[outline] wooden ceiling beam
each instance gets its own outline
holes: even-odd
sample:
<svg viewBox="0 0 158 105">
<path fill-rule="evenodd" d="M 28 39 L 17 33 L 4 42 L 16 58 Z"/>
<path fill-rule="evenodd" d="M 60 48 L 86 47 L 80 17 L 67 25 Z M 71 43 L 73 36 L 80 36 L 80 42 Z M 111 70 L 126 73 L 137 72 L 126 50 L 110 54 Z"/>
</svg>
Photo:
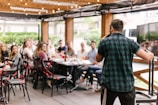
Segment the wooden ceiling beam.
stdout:
<svg viewBox="0 0 158 105">
<path fill-rule="evenodd" d="M 48 13 L 44 12 L 40 12 L 40 14 L 39 13 L 39 12 L 28 11 L 18 10 L 10 10 L 10 8 L 2 7 L 0 7 L 0 10 L 1 12 L 14 13 L 26 14 L 30 14 L 43 15 L 48 14 L 52 14 L 52 11 L 48 11 Z"/>
<path fill-rule="evenodd" d="M 22 1 L 22 2 L 19 0 L 10 0 L 10 6 L 14 6 L 26 8 L 35 8 L 40 9 L 44 8 L 48 10 L 57 10 L 59 8 L 62 10 L 68 10 L 72 7 L 68 6 L 62 6 L 54 5 L 42 4 L 30 2 L 26 1 L 28 2 Z M 0 0 L 0 3 L 6 5 L 7 7 L 8 3 L 8 0 Z M 27 5 L 24 4 L 27 3 Z"/>
<path fill-rule="evenodd" d="M 12 11 L 19 12 L 25 14 L 26 12 L 31 13 L 36 13 L 38 15 L 40 11 L 38 12 L 19 10 L 11 10 L 10 6 L 25 8 L 40 9 L 42 10 L 43 7 L 45 10 L 49 10 L 48 11 L 47 13 L 41 12 L 41 14 L 52 14 L 52 11 L 55 10 L 55 11 L 60 10 L 71 10 L 76 8 L 76 7 L 72 6 L 74 7 L 73 8 L 70 6 L 66 6 L 58 5 L 61 3 L 54 5 L 46 4 L 42 4 L 33 2 L 33 0 L 21 0 L 23 1 L 17 0 L 0 0 L 0 11 L 6 12 L 10 12 L 11 13 Z M 81 6 L 81 7 L 84 6 L 92 4 L 101 4 L 110 3 L 115 1 L 119 1 L 117 0 L 98 0 L 100 1 L 96 0 L 49 0 L 52 1 L 57 1 L 69 3 L 73 3 L 77 4 L 77 5 L 78 7 Z M 26 2 L 27 4 L 27 5 L 25 4 Z M 10 3 L 9 5 L 7 4 Z"/>
<path fill-rule="evenodd" d="M 81 3 L 81 5 L 84 4 L 85 5 L 86 3 L 86 6 L 89 2 L 93 4 L 101 4 L 110 3 L 114 1 L 119 1 L 117 0 L 59 0 L 60 2 L 64 2 L 77 3 Z M 58 1 L 56 0 L 49 0 L 52 1 Z"/>
</svg>

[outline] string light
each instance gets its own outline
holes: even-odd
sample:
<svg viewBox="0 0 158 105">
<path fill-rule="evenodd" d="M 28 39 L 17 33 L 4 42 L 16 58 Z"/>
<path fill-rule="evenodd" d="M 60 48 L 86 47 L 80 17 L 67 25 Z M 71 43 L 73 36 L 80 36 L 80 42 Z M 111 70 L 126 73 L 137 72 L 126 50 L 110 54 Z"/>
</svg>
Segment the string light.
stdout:
<svg viewBox="0 0 158 105">
<path fill-rule="evenodd" d="M 61 8 L 56 9 L 59 11 L 60 9 Z"/>
<path fill-rule="evenodd" d="M 59 1 L 57 5 L 58 5 L 59 7 L 60 3 Z"/>
<path fill-rule="evenodd" d="M 55 10 L 52 10 L 52 13 L 55 13 Z"/>
<path fill-rule="evenodd" d="M 10 5 L 10 2 L 8 2 L 8 5 Z"/>
<path fill-rule="evenodd" d="M 78 6 L 79 5 L 75 5 L 76 9 Z"/>
</svg>

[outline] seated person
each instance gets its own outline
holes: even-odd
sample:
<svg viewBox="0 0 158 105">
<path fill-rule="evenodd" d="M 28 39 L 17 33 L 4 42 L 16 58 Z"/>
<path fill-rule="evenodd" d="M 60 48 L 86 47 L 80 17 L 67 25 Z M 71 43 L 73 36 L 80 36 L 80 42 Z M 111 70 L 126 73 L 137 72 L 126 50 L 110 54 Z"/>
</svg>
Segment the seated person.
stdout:
<svg viewBox="0 0 158 105">
<path fill-rule="evenodd" d="M 39 43 L 34 53 L 34 57 L 40 58 L 40 60 L 48 60 L 48 57 L 46 53 L 47 53 L 47 44 L 42 42 L 40 43 Z M 49 70 L 44 72 L 42 70 L 42 73 L 46 74 L 47 71 L 47 75 L 51 75 L 51 71 L 50 73 L 51 69 L 50 68 L 50 72 Z M 51 82 L 51 80 L 47 80 L 47 83 L 49 87 L 52 87 Z M 49 66 L 52 64 L 48 63 L 46 64 Z M 41 67 L 42 67 L 42 66 L 41 65 Z M 53 71 L 52 70 L 52 72 L 53 72 Z"/>
<path fill-rule="evenodd" d="M 98 70 L 95 72 L 97 80 L 98 86 L 99 84 L 99 88 L 96 89 L 95 92 L 100 92 L 101 90 L 101 81 L 102 69 L 101 69 L 99 70 Z"/>
<path fill-rule="evenodd" d="M 18 52 L 18 46 L 14 45 L 11 46 L 11 51 L 9 57 L 12 61 L 13 62 L 9 62 L 14 66 L 17 66 L 19 62 L 19 60 L 22 60 L 21 54 Z M 19 66 L 20 66 L 20 65 L 19 64 Z"/>
<path fill-rule="evenodd" d="M 22 48 L 21 48 L 20 52 L 24 60 L 28 61 L 30 66 L 33 67 L 33 52 L 30 48 L 31 44 L 29 39 L 26 39 L 23 44 Z"/>
<path fill-rule="evenodd" d="M 59 40 L 59 46 L 57 50 L 59 54 L 60 53 L 63 52 L 63 53 L 66 52 L 67 49 L 66 46 L 63 45 L 63 41 L 61 40 Z"/>
<path fill-rule="evenodd" d="M 43 60 L 48 60 L 48 57 L 46 53 L 47 49 L 47 45 L 46 44 L 41 42 L 41 44 L 40 42 L 34 52 L 34 57 L 37 57 L 42 59 Z"/>
<path fill-rule="evenodd" d="M 77 53 L 77 58 L 81 59 L 82 60 L 86 59 L 87 53 L 86 48 L 85 50 L 85 45 L 82 41 L 80 45 L 81 47 L 81 48 Z"/>
<path fill-rule="evenodd" d="M 97 51 L 96 50 L 96 43 L 97 42 L 93 41 L 91 43 L 91 49 L 88 53 L 85 59 L 90 61 L 92 65 L 95 64 L 96 64 L 95 58 L 96 56 Z M 77 78 L 80 78 L 83 72 L 83 71 L 87 71 L 89 66 L 91 65 L 82 65 L 84 66 L 80 66 L 78 67 L 78 71 L 79 71 L 76 75 Z M 81 81 L 82 81 L 86 78 L 88 77 L 86 76 L 82 78 L 81 77 Z"/>
<path fill-rule="evenodd" d="M 47 50 L 48 54 L 49 59 L 50 58 L 55 57 L 55 50 L 54 46 L 51 41 L 52 40 L 48 40 L 48 52 Z"/>
<path fill-rule="evenodd" d="M 19 71 L 21 66 L 22 62 L 22 58 L 21 55 L 18 51 L 18 46 L 14 45 L 11 46 L 11 51 L 9 55 L 9 59 L 6 59 L 5 64 L 6 64 L 5 69 L 11 68 L 12 67 L 16 67 Z M 20 72 L 17 73 L 19 74 Z M 18 76 L 18 75 L 17 74 L 17 76 Z"/>
<path fill-rule="evenodd" d="M 70 42 L 67 44 L 67 48 L 66 55 L 71 57 L 76 55 L 75 54 L 75 53 L 72 47 L 72 42 Z"/>
<path fill-rule="evenodd" d="M 0 50 L 0 60 L 3 64 L 5 60 L 5 57 L 9 57 L 9 53 L 7 47 L 7 45 L 3 43 L 2 43 L 0 47 L 1 47 Z"/>
<path fill-rule="evenodd" d="M 94 75 L 97 71 L 102 69 L 103 62 L 99 62 L 93 65 L 91 65 L 89 66 L 84 78 L 86 78 L 90 77 L 89 80 L 90 84 L 90 88 L 94 87 L 93 86 L 93 73 Z"/>
</svg>

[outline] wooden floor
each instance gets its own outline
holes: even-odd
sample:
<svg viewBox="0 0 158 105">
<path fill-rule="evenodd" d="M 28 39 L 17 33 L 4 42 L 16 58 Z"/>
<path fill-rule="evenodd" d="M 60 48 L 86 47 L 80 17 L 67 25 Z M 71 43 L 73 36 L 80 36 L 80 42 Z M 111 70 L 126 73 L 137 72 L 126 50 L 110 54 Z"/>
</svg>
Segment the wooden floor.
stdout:
<svg viewBox="0 0 158 105">
<path fill-rule="evenodd" d="M 76 90 L 68 94 L 67 95 L 65 89 L 60 89 L 57 93 L 55 89 L 54 92 L 54 96 L 52 97 L 50 97 L 50 90 L 48 87 L 42 95 L 41 90 L 40 88 L 36 89 L 33 89 L 31 83 L 28 83 L 29 92 L 31 100 L 29 103 L 28 98 L 23 96 L 23 92 L 18 89 L 20 88 L 16 87 L 16 96 L 13 95 L 11 90 L 11 98 L 9 103 L 7 104 L 10 105 L 100 105 L 100 93 L 98 92 L 94 92 L 94 89 L 86 90 Z M 114 104 L 115 105 L 120 105 L 119 101 L 117 98 Z M 151 104 L 138 104 L 141 105 L 155 105 L 155 103 Z"/>
</svg>

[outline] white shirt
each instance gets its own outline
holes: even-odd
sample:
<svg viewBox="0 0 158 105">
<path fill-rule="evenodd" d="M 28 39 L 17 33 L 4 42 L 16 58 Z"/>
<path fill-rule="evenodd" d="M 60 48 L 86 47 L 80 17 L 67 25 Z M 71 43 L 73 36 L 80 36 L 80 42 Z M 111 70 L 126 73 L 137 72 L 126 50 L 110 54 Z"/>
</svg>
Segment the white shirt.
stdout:
<svg viewBox="0 0 158 105">
<path fill-rule="evenodd" d="M 77 57 L 80 58 L 85 58 L 87 55 L 87 51 L 82 52 L 80 49 L 77 53 Z"/>
</svg>

